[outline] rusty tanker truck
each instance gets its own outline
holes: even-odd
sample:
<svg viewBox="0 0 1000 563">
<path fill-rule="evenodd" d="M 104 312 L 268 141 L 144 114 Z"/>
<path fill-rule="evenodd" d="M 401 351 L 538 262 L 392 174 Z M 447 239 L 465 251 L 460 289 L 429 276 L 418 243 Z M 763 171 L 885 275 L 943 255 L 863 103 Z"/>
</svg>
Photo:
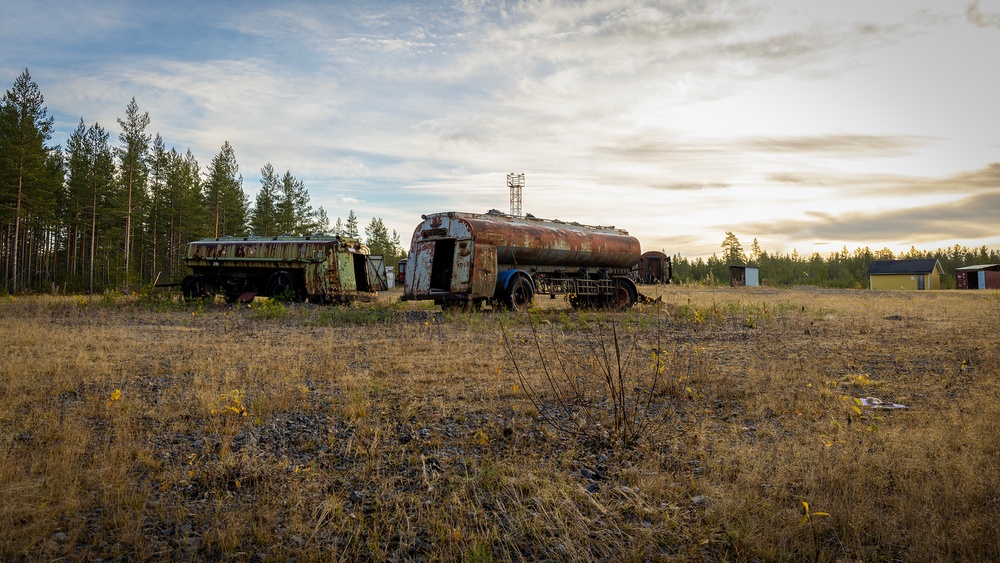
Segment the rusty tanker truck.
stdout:
<svg viewBox="0 0 1000 563">
<path fill-rule="evenodd" d="M 370 254 L 368 247 L 353 238 L 317 235 L 301 237 L 282 236 L 274 237 L 225 237 L 197 240 L 187 244 L 184 261 L 194 271 L 180 283 L 185 298 L 200 298 L 221 294 L 230 302 L 249 301 L 258 295 L 297 301 L 329 302 L 372 301 L 377 297 L 377 292 L 388 288 L 383 256 Z"/>
<path fill-rule="evenodd" d="M 484 214 L 449 212 L 424 215 L 414 232 L 405 266 L 403 300 L 431 300 L 445 308 L 474 309 L 486 304 L 518 310 L 528 306 L 536 294 L 567 295 L 573 307 L 603 307 L 619 310 L 627 309 L 638 300 L 639 294 L 631 276 L 640 256 L 640 242 L 622 229 L 509 215 L 494 210 Z"/>
</svg>

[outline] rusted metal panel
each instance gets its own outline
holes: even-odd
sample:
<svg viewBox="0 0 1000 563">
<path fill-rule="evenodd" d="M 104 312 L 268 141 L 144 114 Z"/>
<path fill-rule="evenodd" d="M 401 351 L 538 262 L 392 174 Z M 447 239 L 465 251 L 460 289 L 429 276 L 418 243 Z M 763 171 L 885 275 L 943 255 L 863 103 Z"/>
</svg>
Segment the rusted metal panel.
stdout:
<svg viewBox="0 0 1000 563">
<path fill-rule="evenodd" d="M 471 239 L 465 239 L 456 241 L 454 255 L 454 263 L 452 268 L 448 290 L 455 293 L 466 293 L 470 292 L 474 263 L 473 243 Z"/>
<path fill-rule="evenodd" d="M 431 275 L 434 258 L 435 241 L 415 241 L 411 245 L 408 255 L 406 275 L 406 282 L 404 288 L 404 294 L 410 296 L 429 295 L 431 288 Z"/>
<path fill-rule="evenodd" d="M 369 291 L 384 291 L 388 289 L 388 283 L 384 258 L 382 255 L 369 255 L 365 255 L 365 272 L 367 277 Z"/>
<path fill-rule="evenodd" d="M 474 298 L 490 298 L 494 296 L 497 278 L 497 268 L 496 247 L 490 244 L 484 244 L 478 242 L 474 243 L 474 265 L 472 269 L 470 296 Z"/>
<path fill-rule="evenodd" d="M 335 263 L 336 267 L 329 278 L 329 292 L 336 293 L 357 290 L 356 275 L 353 266 L 353 256 L 348 253 L 337 253 L 328 260 L 328 263 Z"/>
<path fill-rule="evenodd" d="M 321 263 L 308 263 L 304 269 L 304 280 L 306 293 L 312 295 L 317 295 L 325 292 L 325 285 L 323 277 L 323 268 Z"/>
</svg>

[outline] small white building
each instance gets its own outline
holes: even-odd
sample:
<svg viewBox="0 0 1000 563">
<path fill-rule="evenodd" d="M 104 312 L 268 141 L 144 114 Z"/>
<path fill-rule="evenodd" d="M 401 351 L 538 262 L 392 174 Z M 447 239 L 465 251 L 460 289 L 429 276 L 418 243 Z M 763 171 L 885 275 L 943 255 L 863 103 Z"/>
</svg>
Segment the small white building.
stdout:
<svg viewBox="0 0 1000 563">
<path fill-rule="evenodd" d="M 730 287 L 756 287 L 760 285 L 759 272 L 759 268 L 754 266 L 733 265 L 729 266 L 730 276 Z"/>
</svg>

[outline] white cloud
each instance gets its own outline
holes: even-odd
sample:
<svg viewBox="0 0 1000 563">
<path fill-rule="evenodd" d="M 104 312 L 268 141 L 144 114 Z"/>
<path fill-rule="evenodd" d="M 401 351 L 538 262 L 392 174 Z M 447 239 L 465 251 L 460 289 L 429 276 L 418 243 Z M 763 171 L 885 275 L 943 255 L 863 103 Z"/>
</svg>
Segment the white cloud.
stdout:
<svg viewBox="0 0 1000 563">
<path fill-rule="evenodd" d="M 206 164 L 226 140 L 234 146 L 248 192 L 257 190 L 257 171 L 267 161 L 305 181 L 316 205 L 324 205 L 333 219 L 355 204 L 359 215 L 385 216 L 388 226 L 407 233 L 422 213 L 452 209 L 475 211 L 507 207 L 506 172 L 526 171 L 525 208 L 536 215 L 616 225 L 639 235 L 644 245 L 690 256 L 715 253 L 725 231 L 827 212 L 832 221 L 870 207 L 873 195 L 890 186 L 878 205 L 896 207 L 941 200 L 953 187 L 934 181 L 981 169 L 1000 158 L 999 80 L 986 55 L 1000 50 L 999 0 L 950 5 L 936 0 L 731 2 L 727 1 L 533 0 L 517 2 L 463 0 L 454 4 L 354 3 L 244 4 L 237 8 L 199 6 L 193 15 L 162 12 L 171 34 L 197 22 L 197 36 L 150 37 L 163 43 L 162 55 L 134 54 L 136 43 L 94 45 L 64 20 L 54 22 L 67 32 L 44 35 L 64 52 L 93 50 L 94 58 L 78 68 L 56 68 L 62 54 L 22 62 L 0 54 L 0 68 L 32 67 L 50 104 L 64 114 L 112 126 L 133 94 L 170 145 L 191 149 Z M 122 2 L 117 8 L 86 15 L 111 38 L 121 29 L 148 26 L 140 3 Z M 811 242 L 764 231 L 745 235 L 809 250 Z M 14 2 L 15 9 L 39 27 L 43 12 L 32 3 Z M 1 24 L 13 42 L 32 42 L 32 35 Z"/>
</svg>

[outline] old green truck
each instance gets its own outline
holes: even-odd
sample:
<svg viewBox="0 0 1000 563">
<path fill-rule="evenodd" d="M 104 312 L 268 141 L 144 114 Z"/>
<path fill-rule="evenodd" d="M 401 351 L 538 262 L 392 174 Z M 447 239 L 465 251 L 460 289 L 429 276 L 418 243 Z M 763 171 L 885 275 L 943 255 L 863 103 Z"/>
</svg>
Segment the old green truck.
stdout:
<svg viewBox="0 0 1000 563">
<path fill-rule="evenodd" d="M 229 302 L 248 302 L 256 296 L 323 303 L 376 300 L 378 292 L 388 288 L 384 261 L 382 255 L 372 255 L 367 247 L 356 239 L 337 236 L 316 235 L 300 237 L 287 236 L 267 237 L 223 237 L 197 240 L 187 243 L 184 260 L 193 272 L 180 283 L 185 298 L 203 298 L 220 294 Z"/>
</svg>

